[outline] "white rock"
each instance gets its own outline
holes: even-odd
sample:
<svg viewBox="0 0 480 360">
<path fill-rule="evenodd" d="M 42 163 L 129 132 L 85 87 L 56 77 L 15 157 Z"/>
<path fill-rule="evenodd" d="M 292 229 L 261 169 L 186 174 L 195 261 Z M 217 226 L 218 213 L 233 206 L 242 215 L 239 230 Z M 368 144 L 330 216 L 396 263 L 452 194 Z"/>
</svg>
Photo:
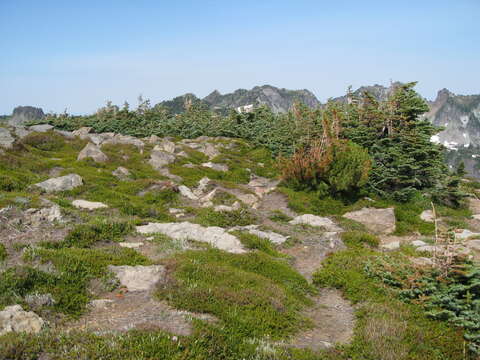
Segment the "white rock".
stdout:
<svg viewBox="0 0 480 360">
<path fill-rule="evenodd" d="M 109 207 L 105 204 L 101 202 L 94 202 L 83 200 L 74 200 L 72 203 L 73 206 L 77 208 L 90 210 L 94 210 L 103 208 L 107 208 Z"/>
<path fill-rule="evenodd" d="M 230 230 L 245 230 L 251 234 L 258 236 L 259 238 L 266 239 L 270 241 L 275 244 L 281 244 L 288 240 L 289 236 L 285 236 L 274 232 L 272 231 L 263 231 L 258 229 L 259 225 L 248 225 L 250 226 L 237 227 Z"/>
<path fill-rule="evenodd" d="M 11 148 L 15 140 L 11 134 L 10 133 L 8 129 L 0 127 L 0 147 L 8 149 Z"/>
<path fill-rule="evenodd" d="M 119 244 L 121 247 L 128 248 L 136 249 L 144 245 L 144 243 L 142 242 L 120 242 Z"/>
<path fill-rule="evenodd" d="M 159 145 L 155 146 L 168 153 L 174 154 L 176 146 L 175 143 L 167 139 L 162 139 Z"/>
<path fill-rule="evenodd" d="M 480 233 L 476 233 L 471 231 L 467 229 L 462 229 L 461 231 L 457 232 L 455 232 L 455 235 L 457 239 L 461 239 L 462 240 L 467 239 L 471 237 L 478 236 L 480 236 Z"/>
<path fill-rule="evenodd" d="M 130 291 L 147 291 L 153 289 L 158 282 L 164 277 L 166 272 L 164 267 L 159 265 L 143 266 L 140 265 L 136 266 L 113 266 L 111 265 L 107 268 L 114 273 L 119 280 L 122 286 L 124 286 Z"/>
<path fill-rule="evenodd" d="M 325 228 L 327 231 L 334 232 L 342 231 L 342 229 L 335 224 L 332 220 L 326 217 L 322 217 L 310 214 L 303 214 L 305 215 L 298 216 L 293 219 L 289 223 L 293 225 L 302 224 L 306 224 L 312 226 Z"/>
<path fill-rule="evenodd" d="M 133 145 L 142 150 L 143 150 L 145 144 L 141 140 L 137 138 L 132 136 L 119 134 L 116 134 L 112 137 L 107 139 L 102 143 L 105 144 L 118 144 L 129 145 Z"/>
<path fill-rule="evenodd" d="M 34 225 L 38 225 L 43 222 L 50 222 L 52 223 L 56 221 L 62 221 L 62 217 L 60 205 L 55 204 L 50 207 L 46 207 L 39 210 L 33 209 L 31 211 L 27 210 L 27 212 L 33 213 L 30 217 L 30 222 Z"/>
<path fill-rule="evenodd" d="M 247 205 L 255 208 L 258 204 L 258 200 L 259 200 L 255 195 L 251 194 L 241 194 L 235 196 L 242 202 Z"/>
<path fill-rule="evenodd" d="M 400 242 L 398 241 L 394 241 L 386 244 L 382 244 L 381 247 L 382 248 L 386 250 L 396 250 L 400 248 Z"/>
<path fill-rule="evenodd" d="M 74 136 L 78 136 L 80 137 L 90 133 L 92 129 L 91 127 L 82 127 L 78 129 L 73 131 L 72 134 Z"/>
<path fill-rule="evenodd" d="M 208 162 L 200 164 L 204 167 L 210 168 L 217 171 L 227 172 L 229 169 L 227 165 L 225 164 L 214 163 L 210 162 Z"/>
<path fill-rule="evenodd" d="M 83 180 L 79 175 L 75 174 L 71 174 L 64 176 L 50 179 L 40 183 L 33 185 L 39 187 L 47 192 L 54 192 L 70 190 L 83 184 Z"/>
<path fill-rule="evenodd" d="M 232 206 L 222 205 L 218 205 L 214 207 L 214 211 L 220 212 L 224 211 L 229 212 L 237 210 L 239 210 L 241 207 L 240 203 L 237 200 Z"/>
<path fill-rule="evenodd" d="M 417 247 L 416 250 L 420 252 L 426 252 L 433 253 L 436 251 L 438 252 L 444 250 L 440 247 L 431 245 L 424 245 L 426 246 Z"/>
<path fill-rule="evenodd" d="M 415 240 L 410 243 L 415 247 L 419 247 L 428 246 L 428 244 L 423 241 L 419 240 Z"/>
<path fill-rule="evenodd" d="M 198 197 L 194 194 L 193 193 L 188 187 L 184 185 L 180 185 L 178 188 L 182 196 L 184 196 L 190 199 L 191 200 L 199 200 Z"/>
<path fill-rule="evenodd" d="M 113 304 L 114 301 L 110 299 L 95 299 L 90 301 L 89 306 L 93 308 L 100 309 L 104 309 L 108 307 Z"/>
<path fill-rule="evenodd" d="M 137 231 L 142 234 L 146 234 L 161 233 L 174 239 L 183 241 L 188 240 L 194 240 L 207 243 L 219 249 L 233 253 L 244 253 L 245 251 L 240 241 L 234 236 L 225 231 L 223 228 L 217 227 L 206 227 L 188 222 L 182 222 L 180 223 L 150 223 L 147 225 L 141 226 L 137 226 Z"/>
<path fill-rule="evenodd" d="M 480 240 L 470 240 L 465 243 L 466 247 L 467 247 L 472 250 L 479 251 L 480 251 Z"/>
<path fill-rule="evenodd" d="M 5 334 L 9 332 L 17 332 L 36 333 L 40 332 L 44 324 L 43 319 L 33 312 L 24 311 L 20 305 L 6 306 L 3 311 L 0 311 L 0 336 Z"/>
<path fill-rule="evenodd" d="M 394 232 L 396 228 L 396 221 L 394 212 L 393 208 L 380 209 L 374 208 L 364 208 L 357 211 L 350 212 L 343 215 L 343 217 L 356 221 L 364 225 L 371 231 L 376 233 L 387 234 Z"/>
<path fill-rule="evenodd" d="M 16 137 L 22 139 L 27 136 L 32 132 L 28 130 L 25 127 L 21 126 L 16 126 L 14 129 Z"/>
<path fill-rule="evenodd" d="M 108 158 L 101 150 L 98 146 L 92 143 L 88 143 L 84 148 L 85 149 L 82 149 L 77 158 L 78 161 L 83 160 L 88 158 L 92 158 L 95 162 L 105 162 L 109 159 Z"/>
</svg>

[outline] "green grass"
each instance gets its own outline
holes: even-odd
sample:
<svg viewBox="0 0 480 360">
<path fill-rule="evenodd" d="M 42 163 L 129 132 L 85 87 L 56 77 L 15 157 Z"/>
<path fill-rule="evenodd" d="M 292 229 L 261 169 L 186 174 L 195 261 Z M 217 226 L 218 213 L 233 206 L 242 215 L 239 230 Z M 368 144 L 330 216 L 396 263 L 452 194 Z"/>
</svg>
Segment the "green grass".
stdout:
<svg viewBox="0 0 480 360">
<path fill-rule="evenodd" d="M 275 259 L 261 252 L 239 255 L 227 253 L 214 249 L 201 252 L 189 251 L 172 259 L 168 266 L 171 271 L 170 280 L 160 288 L 158 295 L 176 307 L 182 309 L 213 314 L 220 320 L 225 332 L 241 338 L 262 337 L 268 336 L 275 339 L 283 337 L 308 324 L 297 312 L 309 302 L 307 296 L 312 290 L 305 279 L 284 262 Z"/>
<path fill-rule="evenodd" d="M 254 224 L 257 220 L 254 214 L 253 214 L 246 208 L 242 208 L 237 210 L 227 211 L 215 211 L 211 208 L 203 208 L 199 209 L 195 209 L 196 216 L 195 221 L 199 224 L 206 226 L 217 226 L 225 228 L 236 226 L 244 226 Z"/>
<path fill-rule="evenodd" d="M 372 247 L 378 247 L 380 242 L 378 238 L 374 235 L 365 232 L 357 231 L 349 231 L 341 233 L 341 236 L 344 243 L 351 246 L 366 244 Z"/>
<path fill-rule="evenodd" d="M 278 210 L 274 210 L 270 216 L 269 217 L 270 220 L 277 222 L 286 224 L 287 223 L 293 219 L 293 218 L 283 213 L 282 211 Z"/>
<path fill-rule="evenodd" d="M 57 271 L 56 273 L 48 273 L 28 266 L 8 269 L 0 275 L 0 307 L 16 303 L 22 303 L 24 295 L 35 293 L 50 293 L 56 301 L 55 309 L 68 315 L 79 316 L 84 310 L 91 297 L 87 290 L 89 281 L 96 278 L 104 278 L 106 286 L 114 286 L 115 284 L 107 273 L 107 265 L 146 265 L 150 263 L 148 259 L 131 249 L 120 248 L 100 249 L 81 249 L 75 248 L 51 249 L 35 248 L 26 253 L 27 260 L 35 260 L 44 263 L 52 263 Z"/>
<path fill-rule="evenodd" d="M 286 256 L 277 251 L 273 243 L 267 239 L 264 239 L 250 233 L 242 231 L 236 231 L 231 234 L 235 235 L 247 249 L 258 250 L 263 252 L 271 256 L 276 257 L 282 257 Z"/>
</svg>

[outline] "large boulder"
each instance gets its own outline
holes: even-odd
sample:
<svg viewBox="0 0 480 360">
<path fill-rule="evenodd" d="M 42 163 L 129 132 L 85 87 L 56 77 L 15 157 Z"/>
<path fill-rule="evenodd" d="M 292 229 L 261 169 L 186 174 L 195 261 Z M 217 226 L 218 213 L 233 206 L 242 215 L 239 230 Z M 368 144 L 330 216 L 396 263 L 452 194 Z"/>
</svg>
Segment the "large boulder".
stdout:
<svg viewBox="0 0 480 360">
<path fill-rule="evenodd" d="M 78 161 L 83 160 L 88 158 L 92 158 L 95 162 L 105 162 L 109 159 L 108 158 L 101 150 L 98 146 L 92 143 L 88 143 L 84 148 L 85 149 L 82 149 L 77 158 Z"/>
<path fill-rule="evenodd" d="M 158 145 L 157 144 L 151 152 L 151 157 L 149 161 L 149 163 L 154 169 L 159 170 L 164 167 L 174 162 L 175 160 L 175 156 L 168 152 L 164 151 L 162 147 Z"/>
<path fill-rule="evenodd" d="M 0 127 L 0 148 L 4 148 L 8 149 L 11 148 L 15 140 L 8 129 Z"/>
<path fill-rule="evenodd" d="M 54 128 L 52 125 L 46 124 L 41 124 L 37 125 L 31 126 L 29 128 L 30 131 L 39 132 L 46 132 L 53 129 Z"/>
<path fill-rule="evenodd" d="M 170 237 L 176 240 L 184 241 L 189 240 L 194 240 L 207 243 L 219 249 L 233 253 L 244 253 L 245 251 L 240 241 L 234 236 L 225 231 L 225 229 L 218 227 L 206 227 L 188 222 L 183 222 L 179 223 L 148 223 L 148 225 L 141 226 L 137 226 L 137 231 L 142 234 L 148 234 L 161 233 Z"/>
<path fill-rule="evenodd" d="M 363 208 L 360 210 L 346 213 L 342 217 L 356 221 L 362 224 L 369 230 L 375 233 L 382 234 L 389 234 L 395 231 L 396 227 L 396 221 L 393 207 L 391 208 L 379 209 L 375 208 Z"/>
<path fill-rule="evenodd" d="M 19 106 L 14 109 L 11 117 L 9 120 L 9 124 L 13 126 L 21 125 L 29 122 L 44 119 L 45 115 L 42 109 L 30 106 Z"/>
<path fill-rule="evenodd" d="M 55 192 L 71 190 L 76 187 L 81 186 L 83 182 L 82 178 L 76 174 L 70 174 L 65 176 L 49 179 L 43 182 L 35 184 L 33 185 L 40 188 L 47 192 Z"/>
<path fill-rule="evenodd" d="M 128 266 L 109 266 L 108 269 L 116 275 L 119 280 L 121 285 L 126 287 L 130 291 L 148 291 L 154 288 L 157 283 L 164 277 L 166 272 L 164 267 L 160 265 L 142 266 Z"/>
<path fill-rule="evenodd" d="M 1 336 L 9 332 L 17 332 L 36 333 L 40 332 L 44 324 L 43 319 L 33 312 L 24 311 L 20 305 L 6 306 L 3 311 L 0 311 L 0 336 Z"/>
<path fill-rule="evenodd" d="M 293 219 L 289 223 L 293 225 L 302 224 L 308 225 L 316 227 L 323 227 L 326 231 L 331 232 L 337 232 L 343 230 L 335 224 L 332 220 L 326 217 L 322 217 L 310 214 L 303 214 L 305 215 L 298 216 Z"/>
<path fill-rule="evenodd" d="M 136 146 L 138 148 L 143 150 L 144 146 L 145 145 L 143 141 L 137 138 L 132 136 L 119 134 L 115 134 L 115 135 L 106 139 L 103 143 L 104 144 L 115 144 L 132 145 Z"/>
</svg>

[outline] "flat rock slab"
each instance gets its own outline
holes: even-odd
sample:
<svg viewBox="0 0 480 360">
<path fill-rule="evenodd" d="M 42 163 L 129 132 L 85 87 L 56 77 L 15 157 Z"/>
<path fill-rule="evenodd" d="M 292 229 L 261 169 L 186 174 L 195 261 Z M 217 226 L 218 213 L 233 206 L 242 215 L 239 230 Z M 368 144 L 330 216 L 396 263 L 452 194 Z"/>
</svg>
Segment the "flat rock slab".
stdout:
<svg viewBox="0 0 480 360">
<path fill-rule="evenodd" d="M 39 132 L 46 132 L 53 129 L 54 128 L 52 125 L 46 124 L 41 124 L 37 125 L 31 126 L 29 128 L 30 131 Z"/>
<path fill-rule="evenodd" d="M 326 217 L 322 217 L 310 214 L 303 214 L 305 215 L 298 216 L 289 222 L 292 225 L 304 224 L 316 227 L 323 227 L 327 231 L 331 232 L 342 231 L 342 229 L 335 224 L 332 220 Z"/>
<path fill-rule="evenodd" d="M 192 313 L 185 311 L 180 311 L 169 306 L 166 302 L 153 299 L 151 295 L 145 292 L 132 292 L 124 294 L 108 294 L 109 298 L 98 300 L 92 303 L 89 312 L 84 315 L 78 320 L 67 325 L 67 330 L 76 330 L 94 332 L 102 334 L 115 333 L 122 333 L 134 329 L 151 331 L 158 330 L 162 330 L 176 335 L 185 336 L 191 335 L 193 328 L 191 318 L 196 318 L 209 321 L 215 321 L 215 318 L 209 315 Z"/>
<path fill-rule="evenodd" d="M 76 187 L 81 186 L 83 182 L 82 178 L 76 174 L 71 174 L 64 176 L 50 179 L 40 183 L 33 185 L 42 189 L 47 192 L 55 192 L 71 190 Z"/>
<path fill-rule="evenodd" d="M 72 203 L 73 206 L 80 209 L 93 210 L 104 208 L 108 208 L 108 205 L 105 204 L 100 202 L 94 202 L 83 200 L 74 200 Z"/>
<path fill-rule="evenodd" d="M 159 265 L 143 266 L 129 266 L 125 265 L 123 266 L 109 266 L 108 269 L 114 273 L 119 280 L 122 286 L 124 286 L 130 291 L 147 291 L 152 290 L 159 281 L 162 280 L 166 273 L 165 268 Z"/>
<path fill-rule="evenodd" d="M 9 149 L 10 148 L 11 148 L 15 140 L 11 134 L 10 133 L 8 129 L 0 127 L 0 147 Z"/>
<path fill-rule="evenodd" d="M 250 225 L 248 226 L 244 226 L 232 228 L 230 231 L 241 230 L 247 231 L 249 233 L 258 236 L 259 238 L 266 239 L 277 245 L 281 244 L 288 240 L 289 236 L 285 236 L 272 231 L 263 231 L 258 229 L 259 225 Z"/>
<path fill-rule="evenodd" d="M 16 332 L 37 333 L 41 330 L 44 325 L 44 321 L 38 315 L 33 312 L 24 311 L 20 305 L 6 306 L 3 311 L 0 311 L 0 336 L 9 332 Z"/>
<path fill-rule="evenodd" d="M 357 211 L 349 212 L 343 215 L 343 217 L 356 221 L 362 224 L 369 230 L 376 233 L 381 234 L 389 234 L 395 231 L 396 227 L 396 221 L 394 212 L 394 208 L 386 208 L 382 209 L 372 208 L 364 208 Z"/>
<path fill-rule="evenodd" d="M 148 223 L 148 225 L 141 226 L 137 226 L 137 231 L 142 234 L 148 234 L 161 233 L 170 237 L 176 240 L 193 240 L 207 243 L 216 248 L 233 253 L 245 253 L 246 251 L 239 240 L 234 236 L 230 234 L 224 229 L 220 227 L 206 227 L 188 222 L 182 222 L 178 223 Z"/>
<path fill-rule="evenodd" d="M 350 342 L 353 336 L 353 331 L 355 323 L 354 309 L 350 303 L 342 297 L 338 290 L 330 289 L 320 289 L 320 295 L 313 298 L 314 304 L 311 308 L 306 309 L 301 314 L 313 321 L 314 328 L 299 333 L 291 339 L 288 345 L 298 348 L 310 349 L 316 351 L 334 346 L 336 344 L 345 344 Z"/>
</svg>

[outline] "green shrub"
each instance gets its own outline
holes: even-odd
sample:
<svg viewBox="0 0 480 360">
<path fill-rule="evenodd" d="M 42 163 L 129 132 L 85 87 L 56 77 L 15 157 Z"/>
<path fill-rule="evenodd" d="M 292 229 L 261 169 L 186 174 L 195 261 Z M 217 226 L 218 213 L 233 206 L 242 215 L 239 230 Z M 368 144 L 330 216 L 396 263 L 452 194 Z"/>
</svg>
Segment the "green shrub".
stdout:
<svg viewBox="0 0 480 360">
<path fill-rule="evenodd" d="M 60 244 L 60 246 L 71 247 L 86 248 L 100 241 L 118 241 L 122 239 L 122 237 L 133 231 L 134 228 L 132 224 L 128 222 L 112 222 L 108 221 L 106 222 L 98 222 L 91 224 L 84 224 L 75 226 L 75 228 L 71 230 L 65 238 Z"/>
<path fill-rule="evenodd" d="M 270 240 L 261 238 L 253 234 L 247 233 L 249 232 L 236 231 L 231 233 L 240 239 L 241 242 L 246 248 L 254 250 L 259 250 L 271 256 L 276 257 L 282 257 L 283 255 L 276 250 L 274 245 Z"/>
<path fill-rule="evenodd" d="M 380 241 L 376 236 L 365 232 L 359 231 L 349 231 L 341 233 L 342 239 L 345 244 L 352 246 L 356 246 L 364 244 L 374 247 L 378 247 Z"/>
<path fill-rule="evenodd" d="M 270 216 L 269 217 L 270 220 L 281 223 L 287 223 L 293 219 L 293 218 L 283 213 L 282 211 L 278 210 L 274 210 Z"/>
<path fill-rule="evenodd" d="M 28 145 L 37 149 L 45 151 L 57 151 L 62 149 L 65 145 L 65 138 L 61 135 L 51 131 L 42 133 L 36 132 L 32 133 L 23 138 L 21 142 L 25 145 Z"/>
<path fill-rule="evenodd" d="M 197 215 L 195 220 L 200 224 L 206 226 L 217 226 L 225 228 L 236 226 L 244 226 L 252 224 L 256 222 L 256 218 L 247 208 L 242 208 L 238 210 L 228 211 L 215 211 L 211 208 L 206 208 L 202 209 L 197 209 Z"/>
<path fill-rule="evenodd" d="M 0 262 L 6 259 L 8 254 L 7 253 L 5 246 L 1 243 L 0 244 Z"/>
</svg>

